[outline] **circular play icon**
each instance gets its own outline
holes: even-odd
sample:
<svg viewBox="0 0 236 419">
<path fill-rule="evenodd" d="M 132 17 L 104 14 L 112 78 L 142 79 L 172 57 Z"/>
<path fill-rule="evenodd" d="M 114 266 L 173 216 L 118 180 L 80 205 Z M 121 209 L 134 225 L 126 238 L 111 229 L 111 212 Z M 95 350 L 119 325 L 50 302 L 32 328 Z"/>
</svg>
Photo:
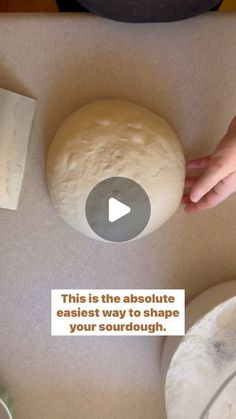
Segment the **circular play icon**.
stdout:
<svg viewBox="0 0 236 419">
<path fill-rule="evenodd" d="M 111 177 L 100 182 L 93 188 L 88 197 L 86 203 L 86 215 L 88 223 L 92 229 L 98 236 L 107 241 L 116 242 L 122 242 L 131 240 L 138 236 L 145 228 L 149 220 L 151 212 L 151 208 L 150 201 L 146 192 L 139 184 L 130 179 L 122 177 Z"/>
</svg>

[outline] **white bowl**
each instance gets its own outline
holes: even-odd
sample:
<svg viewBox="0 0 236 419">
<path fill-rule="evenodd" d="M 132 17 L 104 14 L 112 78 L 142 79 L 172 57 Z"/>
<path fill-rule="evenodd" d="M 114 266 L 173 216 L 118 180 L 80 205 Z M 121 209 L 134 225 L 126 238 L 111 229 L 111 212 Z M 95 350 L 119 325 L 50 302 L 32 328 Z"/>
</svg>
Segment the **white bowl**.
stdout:
<svg viewBox="0 0 236 419">
<path fill-rule="evenodd" d="M 162 382 L 165 387 L 166 409 L 169 418 L 188 419 L 198 417 L 206 411 L 209 418 L 215 417 L 223 419 L 219 409 L 225 412 L 225 419 L 235 417 L 235 407 L 234 400 L 235 380 L 225 388 L 224 386 L 231 374 L 235 376 L 236 364 L 235 352 L 236 344 L 235 328 L 236 300 L 236 281 L 231 281 L 211 288 L 194 299 L 186 308 L 186 338 L 172 337 L 167 338 L 164 344 L 161 368 Z M 221 387 L 224 395 L 220 392 Z"/>
<path fill-rule="evenodd" d="M 217 285 L 210 288 L 198 296 L 187 305 L 186 310 L 186 332 L 201 318 L 210 311 L 216 307 L 216 306 L 233 297 L 236 296 L 236 281 L 234 280 Z M 178 336 L 167 337 L 164 343 L 161 362 L 161 371 L 162 383 L 165 387 L 165 381 L 167 372 L 171 362 L 172 358 L 178 347 L 181 342 L 182 338 Z"/>
</svg>

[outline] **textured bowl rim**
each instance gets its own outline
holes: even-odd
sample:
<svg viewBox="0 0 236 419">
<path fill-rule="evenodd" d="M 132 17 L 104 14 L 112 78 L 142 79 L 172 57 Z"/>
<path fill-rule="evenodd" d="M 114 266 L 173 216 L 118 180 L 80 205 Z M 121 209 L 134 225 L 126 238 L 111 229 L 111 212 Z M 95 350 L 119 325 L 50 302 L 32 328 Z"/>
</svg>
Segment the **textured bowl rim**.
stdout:
<svg viewBox="0 0 236 419">
<path fill-rule="evenodd" d="M 211 287 L 193 299 L 186 307 L 186 332 L 199 320 L 218 305 L 236 296 L 236 279 L 231 281 L 225 282 Z M 160 369 L 162 386 L 165 388 L 166 375 L 173 357 L 182 340 L 182 337 L 176 336 L 166 337 L 163 347 Z"/>
</svg>

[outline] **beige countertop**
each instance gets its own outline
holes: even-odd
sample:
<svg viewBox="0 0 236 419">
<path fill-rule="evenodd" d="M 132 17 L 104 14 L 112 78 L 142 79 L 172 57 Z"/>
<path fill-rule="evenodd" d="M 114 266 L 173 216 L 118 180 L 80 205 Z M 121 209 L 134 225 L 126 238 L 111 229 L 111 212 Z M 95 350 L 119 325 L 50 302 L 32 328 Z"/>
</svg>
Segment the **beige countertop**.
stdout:
<svg viewBox="0 0 236 419">
<path fill-rule="evenodd" d="M 150 108 L 165 117 L 175 129 L 182 140 L 187 157 L 196 157 L 210 152 L 219 140 L 236 111 L 236 14 L 211 14 L 180 23 L 137 25 L 117 23 L 89 16 L 73 15 L 0 15 L 0 86 L 37 98 L 38 103 L 19 208 L 17 212 L 0 210 L 1 247 L 0 254 L 0 381 L 8 390 L 14 400 L 18 419 L 155 419 L 165 419 L 159 372 L 162 338 L 142 337 L 50 337 L 50 289 L 58 288 L 186 288 L 188 301 L 209 286 L 235 278 L 236 264 L 236 195 L 217 208 L 201 214 L 186 215 L 181 208 L 168 223 L 149 237 L 127 244 L 107 244 L 87 239 L 66 225 L 57 215 L 50 202 L 45 182 L 45 160 L 48 147 L 56 130 L 65 118 L 78 107 L 96 98 L 113 97 L 128 99 Z"/>
</svg>

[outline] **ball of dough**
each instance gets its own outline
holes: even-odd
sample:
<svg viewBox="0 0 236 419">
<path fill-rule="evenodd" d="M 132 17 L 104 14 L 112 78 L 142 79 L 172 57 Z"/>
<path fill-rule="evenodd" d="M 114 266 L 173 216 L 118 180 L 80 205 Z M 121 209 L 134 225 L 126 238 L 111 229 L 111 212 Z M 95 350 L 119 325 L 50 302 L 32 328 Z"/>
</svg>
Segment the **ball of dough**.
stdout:
<svg viewBox="0 0 236 419">
<path fill-rule="evenodd" d="M 127 101 L 111 99 L 95 101 L 81 108 L 71 115 L 59 129 L 49 149 L 47 170 L 49 190 L 53 202 L 61 217 L 73 228 L 92 238 L 100 239 L 91 229 L 86 219 L 85 208 L 87 197 L 96 184 L 109 177 L 125 177 L 135 181 L 146 191 L 151 203 L 151 215 L 147 226 L 138 237 L 151 233 L 159 227 L 171 217 L 179 206 L 183 194 L 185 171 L 185 161 L 181 145 L 176 135 L 164 119 L 146 108 Z"/>
</svg>

